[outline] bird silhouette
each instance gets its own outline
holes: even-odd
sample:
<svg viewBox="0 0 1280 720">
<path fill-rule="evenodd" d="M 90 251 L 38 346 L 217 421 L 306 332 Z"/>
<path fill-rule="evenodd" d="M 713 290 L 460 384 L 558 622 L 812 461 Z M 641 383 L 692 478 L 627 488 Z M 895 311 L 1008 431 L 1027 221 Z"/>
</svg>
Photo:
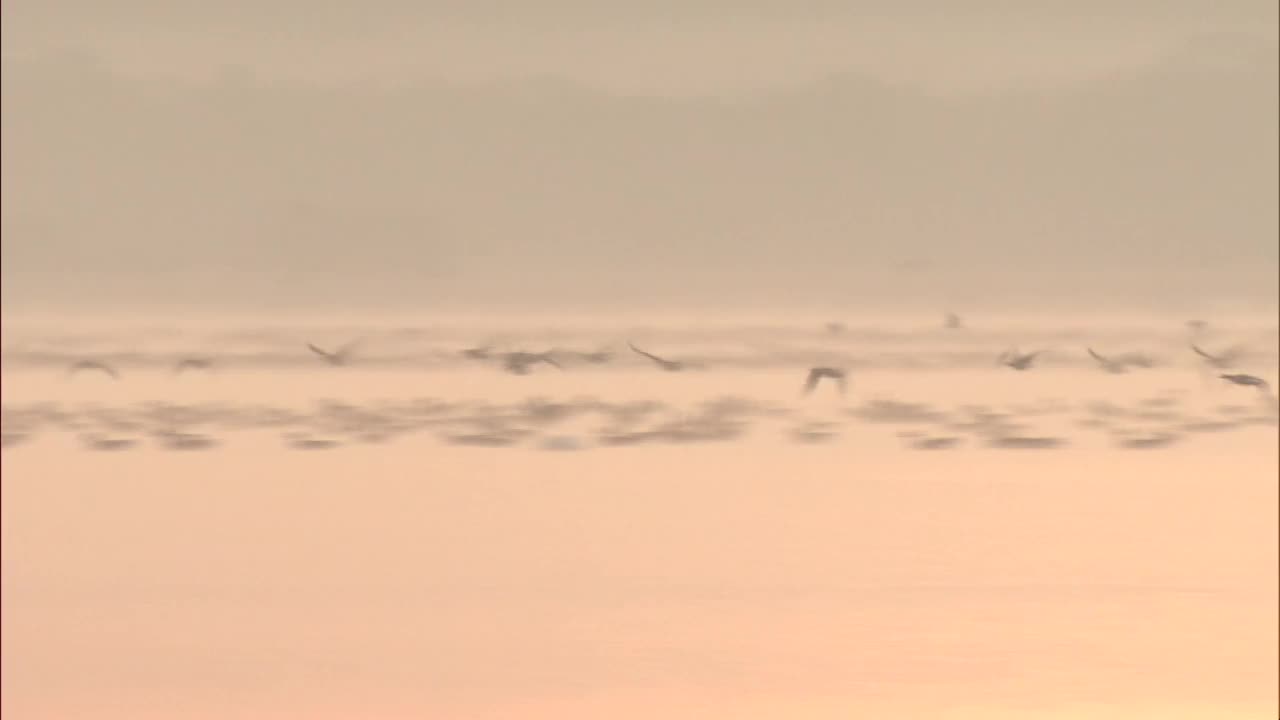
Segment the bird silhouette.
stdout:
<svg viewBox="0 0 1280 720">
<path fill-rule="evenodd" d="M 541 353 L 517 352 L 503 354 L 503 367 L 512 374 L 523 375 L 530 373 L 531 367 L 539 363 L 547 363 L 559 369 L 564 369 L 548 352 Z"/>
<path fill-rule="evenodd" d="M 810 369 L 803 387 L 803 393 L 806 395 L 812 393 L 822 379 L 827 378 L 832 380 L 837 384 L 840 394 L 845 395 L 847 388 L 847 372 L 843 369 L 828 367 L 815 367 Z"/>
<path fill-rule="evenodd" d="M 175 365 L 173 370 L 174 374 L 180 374 L 186 371 L 193 370 L 212 370 L 213 366 L 213 362 L 210 358 L 197 357 L 181 358 Z"/>
<path fill-rule="evenodd" d="M 628 343 L 629 347 L 636 353 L 645 357 L 652 361 L 665 371 L 672 372 L 680 371 L 684 370 L 688 367 L 686 363 L 665 359 L 640 349 L 633 344 Z"/>
<path fill-rule="evenodd" d="M 83 371 L 90 371 L 92 370 L 104 373 L 115 380 L 119 380 L 119 373 L 112 367 L 101 361 L 95 360 L 81 360 L 72 364 L 68 369 L 67 374 L 70 375 Z"/>
<path fill-rule="evenodd" d="M 328 351 L 310 343 L 306 344 L 309 349 L 327 363 L 333 366 L 343 366 L 348 364 L 353 350 L 359 341 L 353 341 L 344 345 L 333 351 Z"/>
<path fill-rule="evenodd" d="M 1123 361 L 1104 357 L 1099 354 L 1091 348 L 1087 348 L 1089 355 L 1096 360 L 1104 371 L 1115 374 L 1121 374 L 1127 372 L 1126 364 Z"/>
<path fill-rule="evenodd" d="M 1217 369 L 1230 369 L 1234 367 L 1238 361 L 1242 353 L 1242 349 L 1238 347 L 1229 348 L 1221 353 L 1216 355 L 1207 352 L 1193 343 L 1190 346 L 1191 350 L 1201 357 L 1210 366 Z"/>
<path fill-rule="evenodd" d="M 1029 353 L 1020 353 L 1015 349 L 1002 353 L 998 358 L 999 363 L 1018 371 L 1024 371 L 1030 369 L 1036 359 L 1043 351 L 1036 351 Z"/>
<path fill-rule="evenodd" d="M 1252 375 L 1244 374 L 1220 374 L 1220 378 L 1230 383 L 1241 386 L 1254 387 L 1263 392 L 1269 391 L 1270 387 L 1268 383 L 1261 378 Z"/>
</svg>

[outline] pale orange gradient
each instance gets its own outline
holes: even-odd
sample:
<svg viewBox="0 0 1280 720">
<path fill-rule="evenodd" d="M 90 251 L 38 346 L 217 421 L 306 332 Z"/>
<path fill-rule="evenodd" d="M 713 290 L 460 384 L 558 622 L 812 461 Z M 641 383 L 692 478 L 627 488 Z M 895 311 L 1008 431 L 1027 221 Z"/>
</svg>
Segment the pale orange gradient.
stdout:
<svg viewBox="0 0 1280 720">
<path fill-rule="evenodd" d="M 287 452 L 269 432 L 240 432 L 214 453 L 89 453 L 68 437 L 48 436 L 3 455 L 3 698 L 5 717 L 186 718 L 596 718 L 1253 718 L 1277 714 L 1277 440 L 1274 426 L 1201 437 L 1162 452 L 1122 452 L 1072 431 L 1073 448 L 1020 454 L 974 448 L 928 455 L 901 450 L 884 428 L 855 424 L 831 446 L 787 445 L 779 427 L 758 426 L 749 439 L 725 445 L 621 448 L 562 454 L 447 446 L 426 435 L 323 453 Z M 202 390 L 135 373 L 125 391 L 34 372 L 5 375 L 6 403 L 56 397 L 113 403 L 165 397 L 303 404 L 321 395 L 353 400 L 402 394 L 509 401 L 529 396 L 659 397 L 686 404 L 729 391 L 796 404 L 797 378 L 785 373 L 713 373 L 696 378 L 637 371 L 516 378 L 488 373 L 404 374 L 351 372 L 219 377 Z M 1002 374 L 994 372 L 866 374 L 854 393 L 884 392 L 941 403 L 1020 396 L 1098 397 L 1107 378 L 1091 373 Z M 1185 378 L 1170 371 L 1108 396 L 1120 402 Z M 832 416 L 843 404 L 816 396 L 801 407 L 808 416 Z"/>
</svg>

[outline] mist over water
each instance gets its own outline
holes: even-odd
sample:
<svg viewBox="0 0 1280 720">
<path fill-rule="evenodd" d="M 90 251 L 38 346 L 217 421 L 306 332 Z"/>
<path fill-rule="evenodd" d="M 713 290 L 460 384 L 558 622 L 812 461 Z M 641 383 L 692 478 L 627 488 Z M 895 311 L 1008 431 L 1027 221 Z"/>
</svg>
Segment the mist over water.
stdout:
<svg viewBox="0 0 1280 720">
<path fill-rule="evenodd" d="M 1130 319 L 1090 325 L 1088 318 L 961 316 L 959 329 L 931 316 L 872 323 L 722 319 L 625 323 L 579 315 L 576 323 L 364 322 L 231 321 L 191 327 L 119 321 L 54 329 L 28 320 L 6 324 L 3 344 L 5 711 L 38 718 L 85 712 L 101 717 L 319 716 L 453 714 L 481 717 L 705 716 L 833 717 L 869 711 L 883 717 L 1118 717 L 1164 712 L 1176 717 L 1250 717 L 1274 711 L 1277 502 L 1277 407 L 1274 391 L 1228 385 L 1191 344 L 1241 372 L 1277 382 L 1276 324 L 1245 316 L 1197 326 Z M 850 386 L 801 389 L 810 366 L 846 367 Z M 1012 346 L 1046 352 L 1025 372 L 998 364 Z M 545 354 L 552 360 L 512 371 L 506 353 Z M 1111 362 L 1138 363 L 1113 373 L 1086 352 L 1090 347 Z M 685 367 L 671 372 L 629 345 Z"/>
<path fill-rule="evenodd" d="M 289 0 L 198 4 L 24 0 L 3 3 L 0 301 L 2 609 L 0 712 L 12 718 L 937 718 L 1277 718 L 1280 499 L 1279 14 L 1270 0 L 1035 3 L 578 3 L 399 2 L 321 6 Z"/>
</svg>

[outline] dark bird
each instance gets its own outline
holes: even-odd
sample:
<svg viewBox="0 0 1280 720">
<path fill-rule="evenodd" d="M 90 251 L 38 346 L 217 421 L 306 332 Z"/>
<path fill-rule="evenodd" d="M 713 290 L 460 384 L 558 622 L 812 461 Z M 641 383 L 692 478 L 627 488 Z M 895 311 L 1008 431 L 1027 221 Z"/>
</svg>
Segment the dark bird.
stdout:
<svg viewBox="0 0 1280 720">
<path fill-rule="evenodd" d="M 1032 367 L 1035 360 L 1043 351 L 1039 351 L 1023 354 L 1014 349 L 1002 353 L 998 358 L 999 363 L 1018 371 L 1025 371 Z"/>
<path fill-rule="evenodd" d="M 1104 371 L 1115 374 L 1119 374 L 1127 372 L 1127 366 L 1123 361 L 1115 359 L 1111 359 L 1101 356 L 1091 348 L 1087 348 L 1089 355 L 1096 360 Z"/>
<path fill-rule="evenodd" d="M 1217 355 L 1209 353 L 1194 344 L 1190 345 L 1191 350 L 1201 357 L 1209 365 L 1217 369 L 1231 369 L 1238 361 L 1242 353 L 1241 349 L 1237 347 L 1231 348 Z"/>
<path fill-rule="evenodd" d="M 341 366 L 345 365 L 349 362 L 349 358 L 358 341 L 353 341 L 331 352 L 318 347 L 308 342 L 307 346 L 310 350 L 330 365 L 335 366 Z"/>
<path fill-rule="evenodd" d="M 687 368 L 686 364 L 682 362 L 669 360 L 662 358 L 640 349 L 633 344 L 628 343 L 629 347 L 636 353 L 650 359 L 662 369 L 669 372 L 681 371 Z"/>
<path fill-rule="evenodd" d="M 847 374 L 845 370 L 837 368 L 827 367 L 813 367 L 809 372 L 805 383 L 803 387 L 803 392 L 806 396 L 811 393 L 822 379 L 827 378 L 832 380 L 837 384 L 840 394 L 845 395 L 847 388 Z"/>
<path fill-rule="evenodd" d="M 541 363 L 547 363 L 559 369 L 563 369 L 561 365 L 552 358 L 550 353 L 509 352 L 503 355 L 503 367 L 509 372 L 519 375 L 529 374 L 531 366 Z"/>
<path fill-rule="evenodd" d="M 72 364 L 68 369 L 67 374 L 70 375 L 82 371 L 86 371 L 95 370 L 103 373 L 118 381 L 119 377 L 118 371 L 103 362 L 95 360 L 81 360 Z"/>
<path fill-rule="evenodd" d="M 1270 386 L 1266 381 L 1258 377 L 1246 374 L 1222 374 L 1218 376 L 1227 382 L 1241 386 L 1254 387 L 1263 392 L 1269 391 Z"/>
<path fill-rule="evenodd" d="M 199 358 L 194 357 L 190 358 L 181 358 L 175 365 L 173 370 L 174 374 L 180 374 L 185 371 L 192 370 L 201 370 L 210 371 L 213 367 L 213 361 L 208 358 Z"/>
<path fill-rule="evenodd" d="M 964 327 L 962 319 L 956 313 L 947 313 L 944 323 L 945 328 L 950 329 L 961 329 Z"/>
</svg>

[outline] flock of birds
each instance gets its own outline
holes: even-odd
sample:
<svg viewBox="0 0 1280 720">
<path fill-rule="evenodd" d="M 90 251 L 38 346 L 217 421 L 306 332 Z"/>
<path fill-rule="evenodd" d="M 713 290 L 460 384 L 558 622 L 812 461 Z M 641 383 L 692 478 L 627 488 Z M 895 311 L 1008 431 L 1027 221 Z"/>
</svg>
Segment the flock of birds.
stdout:
<svg viewBox="0 0 1280 720">
<path fill-rule="evenodd" d="M 1128 353 L 1111 357 L 1104 357 L 1091 348 L 1086 348 L 1087 354 L 1096 361 L 1101 369 L 1108 373 L 1119 374 L 1125 373 L 1134 368 L 1151 368 L 1154 364 L 1150 358 L 1140 353 Z M 1024 371 L 1032 368 L 1036 359 L 1043 351 L 1022 353 L 1014 349 L 1003 353 L 997 358 L 1001 364 L 1018 371 Z M 1218 369 L 1230 369 L 1238 359 L 1239 353 L 1238 349 L 1217 355 L 1210 354 L 1193 343 L 1189 348 L 1211 367 Z M 1262 378 L 1244 373 L 1220 373 L 1218 377 L 1229 384 L 1256 388 L 1264 392 L 1269 391 L 1270 385 Z"/>
<path fill-rule="evenodd" d="M 556 358 L 568 352 L 555 350 L 539 352 L 517 351 L 497 352 L 487 345 L 461 350 L 463 357 L 479 361 L 498 360 L 503 370 L 516 375 L 527 375 L 540 363 L 562 370 L 565 368 Z M 1154 366 L 1153 359 L 1141 353 L 1127 353 L 1106 357 L 1089 347 L 1085 350 L 1104 372 L 1122 374 L 1138 368 L 1148 369 Z M 812 392 L 823 379 L 830 379 L 842 394 L 846 393 L 850 369 L 845 367 L 816 366 L 809 369 L 803 387 L 805 394 Z M 354 341 L 332 350 L 327 350 L 311 343 L 305 347 L 327 365 L 341 368 L 350 364 L 359 341 Z M 659 369 L 670 372 L 707 369 L 704 364 L 665 358 L 628 343 L 632 352 L 651 361 Z M 1022 352 L 1013 347 L 997 356 L 997 363 L 1016 371 L 1026 371 L 1034 368 L 1036 360 L 1046 351 Z M 1239 359 L 1241 350 L 1237 347 L 1214 355 L 1192 343 L 1189 348 L 1210 367 L 1219 370 L 1231 369 Z M 80 359 L 69 365 L 68 374 L 95 370 L 117 381 L 122 374 L 106 361 L 95 359 Z M 1224 372 L 1217 375 L 1224 382 L 1270 392 L 1270 384 L 1261 377 L 1241 372 Z M 206 357 L 186 357 L 178 359 L 173 368 L 175 374 L 196 370 L 211 371 L 214 367 L 214 359 Z M 576 359 L 592 364 L 601 365 L 609 363 L 613 357 L 612 351 L 603 350 L 594 352 L 572 352 Z"/>
<path fill-rule="evenodd" d="M 1136 409 L 1046 401 L 1037 406 L 1002 409 L 981 405 L 961 405 L 951 410 L 880 398 L 846 410 L 837 419 L 805 419 L 803 410 L 774 407 L 739 397 L 722 397 L 689 410 L 655 402 L 614 403 L 588 398 L 563 403 L 536 398 L 512 406 L 448 402 L 426 398 L 361 407 L 327 400 L 313 413 L 278 407 L 154 404 L 124 408 L 87 407 L 69 410 L 51 402 L 3 409 L 3 448 L 17 447 L 46 430 L 74 432 L 88 450 L 115 451 L 138 447 L 144 437 L 169 450 L 204 450 L 220 446 L 215 429 L 275 429 L 286 447 L 303 450 L 323 450 L 353 443 L 378 443 L 426 429 L 446 443 L 504 448 L 540 438 L 539 447 L 562 450 L 650 443 L 716 442 L 740 438 L 752 422 L 768 417 L 791 423 L 784 434 L 795 442 L 814 443 L 835 439 L 846 422 L 909 425 L 896 436 L 912 450 L 946 450 L 971 442 L 1002 449 L 1044 449 L 1068 445 L 1066 438 L 1036 433 L 1018 418 L 1059 415 L 1084 408 L 1087 414 L 1075 423 L 1082 428 L 1108 431 L 1117 447 L 1136 449 L 1166 447 L 1191 434 L 1277 424 L 1280 410 L 1264 378 L 1237 371 L 1244 352 L 1239 348 L 1213 353 L 1193 341 L 1188 345 L 1192 355 L 1223 382 L 1260 391 L 1261 405 L 1222 405 L 1209 414 L 1177 410 L 1183 400 L 1174 394 L 1143 400 Z M 463 361 L 493 364 L 512 375 L 527 375 L 540 365 L 562 371 L 582 364 L 609 365 L 617 359 L 614 351 L 514 350 L 484 345 L 454 351 Z M 799 392 L 806 396 L 829 384 L 843 398 L 849 391 L 851 367 L 824 364 L 807 367 Z M 1087 346 L 1084 354 L 1105 373 L 1118 374 L 1156 367 L 1154 358 L 1138 352 L 1104 355 Z M 323 365 L 338 368 L 354 365 L 360 340 L 329 349 L 309 342 L 304 347 Z M 664 373 L 709 369 L 705 362 L 665 358 L 629 342 L 626 349 Z M 1047 350 L 1025 352 L 1012 348 L 996 356 L 997 365 L 1019 372 L 1031 371 Z M 119 368 L 99 357 L 82 357 L 69 364 L 68 374 L 94 372 L 116 381 L 122 378 Z M 173 361 L 172 373 L 215 372 L 220 363 L 207 356 L 183 356 Z M 949 331 L 966 327 L 958 315 L 948 314 L 943 325 Z M 844 326 L 833 322 L 825 328 L 831 335 L 845 332 Z M 586 425 L 570 428 L 572 418 L 591 419 Z"/>
</svg>

